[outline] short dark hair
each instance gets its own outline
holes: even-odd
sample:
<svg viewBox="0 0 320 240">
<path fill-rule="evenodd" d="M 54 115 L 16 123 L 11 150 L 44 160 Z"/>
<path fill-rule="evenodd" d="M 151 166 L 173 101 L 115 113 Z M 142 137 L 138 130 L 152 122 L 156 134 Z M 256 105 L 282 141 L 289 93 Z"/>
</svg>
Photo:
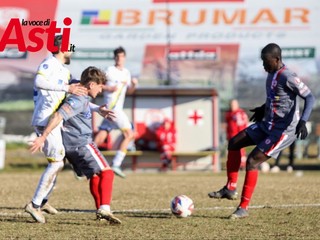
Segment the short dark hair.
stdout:
<svg viewBox="0 0 320 240">
<path fill-rule="evenodd" d="M 270 43 L 264 47 L 261 52 L 261 55 L 270 54 L 271 54 L 271 56 L 275 58 L 279 58 L 281 61 L 282 57 L 281 52 L 282 52 L 280 47 L 278 47 L 280 46 L 274 43 Z"/>
<path fill-rule="evenodd" d="M 114 55 L 114 59 L 118 54 L 123 53 L 126 55 L 126 52 L 124 48 L 120 46 L 113 51 Z"/>
<path fill-rule="evenodd" d="M 105 84 L 106 82 L 106 77 L 105 73 L 101 70 L 93 66 L 90 66 L 84 70 L 81 75 L 80 82 L 82 85 L 86 85 L 90 82 L 94 82 L 98 84 Z"/>
<path fill-rule="evenodd" d="M 54 46 L 57 46 L 58 48 L 58 50 L 54 52 L 51 53 L 53 54 L 58 54 L 60 52 L 60 48 L 62 41 L 62 35 L 56 35 L 54 39 Z"/>
</svg>

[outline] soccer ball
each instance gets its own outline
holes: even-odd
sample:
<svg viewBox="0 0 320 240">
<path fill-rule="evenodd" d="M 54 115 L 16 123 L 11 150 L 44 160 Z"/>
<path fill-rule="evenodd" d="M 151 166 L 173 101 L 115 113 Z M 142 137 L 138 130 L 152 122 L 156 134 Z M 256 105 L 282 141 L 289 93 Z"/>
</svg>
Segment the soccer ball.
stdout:
<svg viewBox="0 0 320 240">
<path fill-rule="evenodd" d="M 192 200 L 188 197 L 184 195 L 180 195 L 175 197 L 171 200 L 171 205 L 170 207 L 172 212 L 176 217 L 183 218 L 187 217 L 191 215 L 194 208 L 194 205 Z"/>
<path fill-rule="evenodd" d="M 262 171 L 260 172 L 267 173 L 270 171 L 270 167 L 269 163 L 265 162 L 262 162 L 259 167 L 259 169 Z"/>
</svg>

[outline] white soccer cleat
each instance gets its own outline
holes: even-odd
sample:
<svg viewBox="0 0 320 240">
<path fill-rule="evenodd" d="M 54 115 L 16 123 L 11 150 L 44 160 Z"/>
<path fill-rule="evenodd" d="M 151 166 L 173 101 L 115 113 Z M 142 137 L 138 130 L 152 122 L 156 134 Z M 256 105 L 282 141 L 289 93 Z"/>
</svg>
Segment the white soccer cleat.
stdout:
<svg viewBox="0 0 320 240">
<path fill-rule="evenodd" d="M 104 219 L 107 220 L 110 224 L 114 225 L 121 224 L 121 220 L 120 220 L 116 217 L 109 211 L 101 209 L 98 209 L 97 212 L 97 219 L 102 220 L 100 219 Z"/>
<path fill-rule="evenodd" d="M 58 213 L 57 209 L 56 209 L 49 204 L 50 203 L 46 203 L 41 207 L 41 211 L 43 211 L 49 214 L 50 214 L 54 215 Z"/>
<path fill-rule="evenodd" d="M 33 219 L 40 223 L 44 223 L 46 222 L 45 218 L 42 213 L 40 208 L 34 208 L 32 204 L 32 202 L 30 202 L 30 203 L 26 205 L 25 210 L 25 211 L 31 215 Z"/>
<path fill-rule="evenodd" d="M 122 178 L 125 178 L 126 176 L 123 171 L 122 171 L 120 167 L 112 167 L 112 169 L 114 173 Z"/>
</svg>

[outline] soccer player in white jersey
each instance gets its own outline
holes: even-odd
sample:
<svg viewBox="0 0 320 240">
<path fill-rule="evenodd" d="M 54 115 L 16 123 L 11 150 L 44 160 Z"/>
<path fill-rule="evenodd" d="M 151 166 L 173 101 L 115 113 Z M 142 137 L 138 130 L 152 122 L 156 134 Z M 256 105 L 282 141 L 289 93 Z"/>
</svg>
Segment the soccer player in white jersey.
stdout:
<svg viewBox="0 0 320 240">
<path fill-rule="evenodd" d="M 68 93 L 79 95 L 87 95 L 87 89 L 77 84 L 69 85 L 70 73 L 65 64 L 70 64 L 71 52 L 60 52 L 60 47 L 62 40 L 62 35 L 56 35 L 54 42 L 55 46 L 59 47 L 58 51 L 52 52 L 52 56 L 45 59 L 39 66 L 34 82 L 34 100 L 35 106 L 32 121 L 32 126 L 34 126 L 37 135 L 41 135 L 51 116 L 58 108 Z M 58 211 L 47 203 L 50 194 L 56 182 L 56 178 L 59 171 L 63 168 L 64 164 L 65 149 L 62 142 L 61 131 L 62 124 L 59 124 L 49 135 L 45 142 L 42 150 L 48 161 L 48 165 L 42 175 L 35 193 L 30 203 L 26 205 L 25 210 L 37 221 L 41 223 L 45 223 L 45 219 L 42 214 L 41 210 L 45 211 L 51 214 L 56 214 Z"/>
<path fill-rule="evenodd" d="M 102 144 L 106 138 L 108 133 L 113 129 L 120 129 L 122 132 L 124 138 L 120 145 L 120 147 L 113 159 L 112 166 L 113 171 L 120 177 L 125 178 L 125 175 L 121 169 L 121 165 L 125 157 L 128 145 L 134 138 L 134 135 L 131 124 L 126 114 L 124 113 L 123 108 L 126 92 L 133 93 L 135 89 L 138 82 L 137 78 L 132 78 L 129 70 L 124 67 L 126 58 L 126 53 L 124 48 L 119 47 L 114 50 L 114 55 L 115 65 L 107 68 L 106 74 L 107 80 L 106 84 L 103 89 L 104 91 L 104 99 L 105 103 L 109 109 L 114 111 L 116 117 L 115 121 L 111 121 L 107 119 L 104 119 L 94 140 L 98 146 Z"/>
</svg>

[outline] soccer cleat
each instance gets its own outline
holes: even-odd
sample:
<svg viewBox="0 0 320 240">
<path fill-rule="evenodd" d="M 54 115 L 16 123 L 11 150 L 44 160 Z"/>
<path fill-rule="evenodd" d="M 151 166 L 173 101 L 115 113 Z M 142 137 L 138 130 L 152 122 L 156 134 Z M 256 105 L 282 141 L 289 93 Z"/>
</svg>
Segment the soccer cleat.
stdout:
<svg viewBox="0 0 320 240">
<path fill-rule="evenodd" d="M 215 198 L 219 199 L 226 198 L 230 200 L 237 200 L 237 198 L 238 194 L 236 190 L 229 190 L 225 185 L 223 188 L 218 191 L 214 192 L 208 193 L 208 196 L 211 198 Z"/>
<path fill-rule="evenodd" d="M 243 208 L 239 207 L 238 207 L 236 211 L 231 215 L 230 214 L 229 219 L 238 219 L 248 217 L 249 215 L 247 210 Z"/>
<path fill-rule="evenodd" d="M 34 208 L 32 204 L 32 202 L 31 202 L 25 206 L 25 211 L 31 215 L 33 219 L 40 223 L 44 223 L 46 222 L 45 218 L 42 213 L 40 208 Z"/>
<path fill-rule="evenodd" d="M 117 175 L 122 178 L 125 178 L 126 176 L 123 171 L 122 171 L 120 167 L 112 167 L 113 172 Z"/>
<path fill-rule="evenodd" d="M 56 209 L 49 204 L 50 203 L 46 203 L 41 207 L 41 211 L 43 211 L 49 214 L 50 214 L 54 215 L 58 213 L 57 209 Z"/>
<path fill-rule="evenodd" d="M 121 224 L 121 221 L 116 217 L 109 211 L 101 209 L 98 209 L 97 212 L 97 219 L 99 220 L 103 220 L 103 219 L 107 220 L 110 224 L 114 225 Z"/>
</svg>

